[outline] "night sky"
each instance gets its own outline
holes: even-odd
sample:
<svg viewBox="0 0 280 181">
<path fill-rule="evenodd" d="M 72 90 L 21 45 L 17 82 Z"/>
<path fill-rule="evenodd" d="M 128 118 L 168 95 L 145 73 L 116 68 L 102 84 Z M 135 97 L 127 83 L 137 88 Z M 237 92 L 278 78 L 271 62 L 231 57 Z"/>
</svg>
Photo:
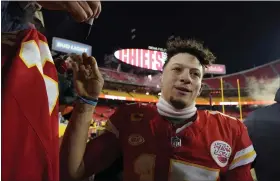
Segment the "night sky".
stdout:
<svg viewBox="0 0 280 181">
<path fill-rule="evenodd" d="M 227 67 L 227 73 L 232 73 L 254 67 L 280 58 L 280 2 L 103 2 L 102 7 L 102 12 L 98 20 L 96 20 L 91 35 L 88 40 L 84 40 L 85 35 L 84 26 L 73 22 L 66 14 L 59 12 L 54 12 L 44 11 L 47 34 L 49 41 L 55 36 L 85 43 L 93 46 L 93 54 L 98 60 L 100 65 L 102 65 L 102 59 L 105 53 L 112 53 L 117 48 L 146 48 L 149 46 L 165 47 L 165 43 L 168 37 L 172 35 L 193 38 L 204 41 L 206 46 L 210 48 L 217 57 L 216 63 L 225 64 Z M 130 31 L 135 28 L 136 39 L 131 40 L 132 35 Z"/>
</svg>

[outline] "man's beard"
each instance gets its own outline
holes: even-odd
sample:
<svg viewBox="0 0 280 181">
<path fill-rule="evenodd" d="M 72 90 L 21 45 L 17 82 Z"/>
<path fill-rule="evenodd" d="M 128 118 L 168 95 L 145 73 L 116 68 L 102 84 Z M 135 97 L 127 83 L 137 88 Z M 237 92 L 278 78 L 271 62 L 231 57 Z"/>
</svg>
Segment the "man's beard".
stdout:
<svg viewBox="0 0 280 181">
<path fill-rule="evenodd" d="M 177 98 L 177 100 L 173 98 L 175 97 L 171 96 L 170 98 L 170 102 L 173 107 L 177 109 L 183 109 L 187 106 L 185 102 L 182 100 L 178 100 Z"/>
</svg>

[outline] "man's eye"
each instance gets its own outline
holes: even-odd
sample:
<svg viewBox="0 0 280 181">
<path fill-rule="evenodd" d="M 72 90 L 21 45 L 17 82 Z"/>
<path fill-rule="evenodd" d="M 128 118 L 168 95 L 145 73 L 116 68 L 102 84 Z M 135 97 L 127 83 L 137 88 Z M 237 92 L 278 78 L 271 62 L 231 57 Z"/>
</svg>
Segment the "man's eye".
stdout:
<svg viewBox="0 0 280 181">
<path fill-rule="evenodd" d="M 173 70 L 175 70 L 177 72 L 181 71 L 181 68 L 177 67 L 173 68 Z"/>
<path fill-rule="evenodd" d="M 191 74 L 195 75 L 194 76 L 200 77 L 200 73 L 195 72 Z"/>
</svg>

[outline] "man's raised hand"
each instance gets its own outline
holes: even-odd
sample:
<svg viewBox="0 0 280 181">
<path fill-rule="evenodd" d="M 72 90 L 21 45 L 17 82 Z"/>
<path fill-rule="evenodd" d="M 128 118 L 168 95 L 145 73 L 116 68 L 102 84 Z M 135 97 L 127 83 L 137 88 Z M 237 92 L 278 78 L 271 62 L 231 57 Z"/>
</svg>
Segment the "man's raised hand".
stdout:
<svg viewBox="0 0 280 181">
<path fill-rule="evenodd" d="M 78 55 L 72 55 L 71 58 L 73 60 L 72 65 L 74 75 L 74 79 L 73 79 L 76 91 L 77 91 L 78 95 L 83 97 L 87 97 L 91 99 L 97 99 L 102 89 L 104 84 L 104 80 L 98 68 L 97 62 L 96 61 L 94 57 L 90 56 L 89 56 L 85 53 L 84 52 L 82 56 Z"/>
</svg>

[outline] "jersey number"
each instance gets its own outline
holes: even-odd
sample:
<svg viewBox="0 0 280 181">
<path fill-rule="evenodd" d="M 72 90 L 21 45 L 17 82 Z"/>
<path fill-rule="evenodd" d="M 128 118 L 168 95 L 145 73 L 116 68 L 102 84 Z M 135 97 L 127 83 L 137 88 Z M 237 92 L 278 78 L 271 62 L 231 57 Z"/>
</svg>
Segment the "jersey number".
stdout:
<svg viewBox="0 0 280 181">
<path fill-rule="evenodd" d="M 58 97 L 59 93 L 58 88 L 58 83 L 50 77 L 44 74 L 44 71 L 43 71 L 45 64 L 47 61 L 53 64 L 53 60 L 47 43 L 43 41 L 39 40 L 39 47 L 37 44 L 34 40 L 32 40 L 22 43 L 19 56 L 25 65 L 29 68 L 36 66 L 42 77 L 44 81 L 46 87 L 47 99 L 48 97 L 49 113 L 51 114 L 56 104 Z"/>
<path fill-rule="evenodd" d="M 219 177 L 219 170 L 206 167 L 195 164 L 190 163 L 179 160 L 172 159 L 170 160 L 169 171 L 170 171 L 169 176 L 169 181 L 192 181 L 196 180 L 211 181 L 217 181 Z M 154 181 L 154 171 L 156 159 L 156 156 L 151 154 L 143 154 L 139 156 L 138 156 L 136 160 L 134 162 L 134 171 L 138 176 L 139 174 L 139 181 Z"/>
</svg>

